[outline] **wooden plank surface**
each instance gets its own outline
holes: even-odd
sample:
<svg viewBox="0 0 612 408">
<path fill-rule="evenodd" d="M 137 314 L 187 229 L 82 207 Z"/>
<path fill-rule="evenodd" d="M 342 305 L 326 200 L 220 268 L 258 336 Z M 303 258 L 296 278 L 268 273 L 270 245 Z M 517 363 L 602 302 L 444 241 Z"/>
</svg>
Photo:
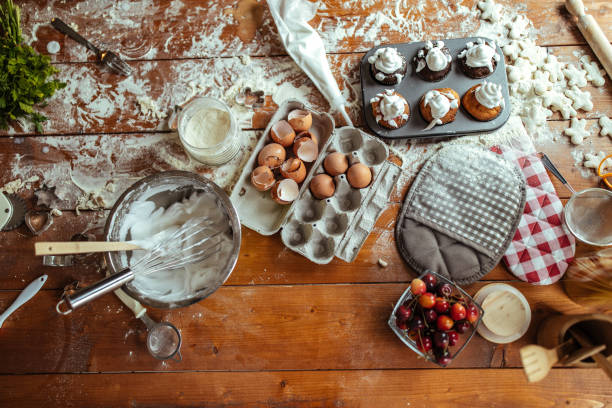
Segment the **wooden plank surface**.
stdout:
<svg viewBox="0 0 612 408">
<path fill-rule="evenodd" d="M 385 323 L 392 307 L 414 275 L 398 255 L 393 238 L 394 222 L 416 167 L 407 162 L 405 174 L 355 262 L 332 261 L 329 265 L 316 265 L 284 247 L 279 236 L 264 237 L 243 227 L 243 242 L 238 264 L 227 283 L 208 299 L 181 310 L 149 310 L 154 319 L 172 321 L 183 334 L 183 363 L 156 361 L 147 352 L 144 344 L 146 328 L 114 295 L 107 296 L 64 318 L 53 310 L 63 287 L 76 280 L 88 285 L 104 274 L 100 255 L 80 258 L 72 268 L 45 267 L 32 255 L 33 241 L 69 239 L 77 232 L 101 236 L 107 210 L 125 188 L 146 175 L 169 169 L 195 171 L 229 189 L 277 105 L 286 96 L 296 96 L 309 102 L 316 110 L 329 111 L 329 106 L 309 80 L 286 55 L 263 0 L 193 0 L 116 2 L 22 0 L 25 32 L 43 54 L 50 40 L 59 41 L 62 50 L 51 58 L 69 84 L 44 111 L 50 116 L 43 137 L 20 125 L 0 137 L 0 186 L 19 178 L 39 177 L 18 192 L 32 206 L 34 189 L 53 184 L 62 199 L 56 206 L 64 211 L 48 231 L 35 238 L 25 227 L 0 234 L 0 311 L 5 308 L 29 282 L 44 272 L 50 279 L 39 294 L 7 320 L 0 333 L 0 406 L 290 406 L 352 406 L 597 407 L 612 405 L 610 384 L 600 371 L 556 368 L 539 384 L 526 383 L 517 350 L 534 340 L 541 319 L 556 313 L 577 314 L 589 311 L 568 299 L 559 283 L 541 288 L 517 281 L 502 264 L 465 290 L 472 294 L 489 282 L 508 282 L 526 295 L 534 315 L 529 331 L 520 341 L 507 345 L 495 345 L 476 335 L 461 356 L 444 372 L 419 359 L 394 336 Z M 323 0 L 317 16 L 310 23 L 322 34 L 333 73 L 350 105 L 350 115 L 356 125 L 363 126 L 357 66 L 364 53 L 375 44 L 469 35 L 488 26 L 477 18 L 476 0 L 357 1 Z M 213 170 L 190 160 L 164 119 L 140 112 L 138 97 L 150 97 L 165 114 L 195 94 L 207 93 L 232 102 L 236 91 L 246 86 L 266 91 L 265 105 L 255 111 L 234 107 L 240 123 L 243 150 L 229 165 Z M 556 114 L 547 122 L 553 137 L 534 135 L 536 149 L 546 152 L 577 190 L 598 185 L 596 174 L 577 163 L 576 152 L 610 152 L 610 139 L 596 135 L 596 120 L 603 115 L 612 116 L 612 86 L 608 77 L 603 88 L 586 87 L 593 97 L 594 110 L 578 114 L 587 119 L 593 135 L 575 149 L 561 133 L 569 124 Z M 537 43 L 567 62 L 591 52 L 558 0 L 529 0 L 520 5 L 498 0 L 506 8 L 527 16 L 540 31 Z M 136 74 L 125 80 L 95 65 L 93 56 L 47 26 L 52 16 L 58 16 L 104 46 L 121 52 L 134 51 L 128 59 Z M 612 10 L 606 0 L 584 2 L 612 38 Z M 100 211 L 74 212 L 75 206 L 93 190 L 104 198 Z M 434 145 L 394 143 L 393 147 L 409 160 L 413 153 L 435 149 Z M 570 194 L 553 178 L 559 196 L 566 202 Z M 591 246 L 577 244 L 577 257 L 594 250 Z M 389 19 L 379 31 L 372 28 L 383 18 Z M 390 264 L 383 269 L 377 263 L 381 258 Z M 336 114 L 336 125 L 344 124 Z"/>
<path fill-rule="evenodd" d="M 352 407 L 369 408 L 379 406 L 445 408 L 452 406 L 468 406 L 476 408 L 506 408 L 510 406 L 525 408 L 565 408 L 606 407 L 612 404 L 612 397 L 607 389 L 603 388 L 607 380 L 599 369 L 553 369 L 547 378 L 536 384 L 526 384 L 521 369 L 483 369 L 449 370 L 452 381 L 440 383 L 440 371 L 433 369 L 419 370 L 290 371 L 289 371 L 243 372 L 202 372 L 168 373 L 37 375 L 0 376 L 0 405 L 27 408 L 37 408 L 41 406 L 55 406 L 59 400 L 63 407 L 185 407 L 204 406 L 208 408 L 233 406 L 248 407 Z"/>
<path fill-rule="evenodd" d="M 178 60 L 139 61 L 129 62 L 135 73 L 127 78 L 116 75 L 93 63 L 58 64 L 59 78 L 67 82 L 68 86 L 58 92 L 48 107 L 41 109 L 50 119 L 44 126 L 45 134 L 75 134 L 137 132 L 159 130 L 167 130 L 167 119 L 158 119 L 142 112 L 137 102 L 140 97 L 150 97 L 164 114 L 170 115 L 174 106 L 182 104 L 195 94 L 203 94 L 220 97 L 233 105 L 237 91 L 245 87 L 263 90 L 278 103 L 289 97 L 307 100 L 316 110 L 329 111 L 329 105 L 307 77 L 288 56 L 284 56 L 250 58 L 246 61 L 238 57 Z M 330 65 L 334 76 L 350 105 L 349 112 L 354 125 L 364 126 L 359 78 L 359 62 L 364 54 L 341 54 L 330 56 Z M 579 111 L 578 117 L 598 118 L 604 115 L 612 118 L 612 82 L 608 79 L 603 87 L 594 87 L 590 85 L 583 89 L 591 93 L 594 107 L 591 112 Z M 253 117 L 253 111 L 235 105 L 234 111 L 238 116 L 240 126 L 245 129 L 263 129 L 267 123 L 266 109 L 256 109 L 259 114 Z M 578 63 L 578 55 L 593 55 L 586 46 L 551 47 L 550 51 L 559 56 L 562 61 Z M 32 134 L 32 128 L 15 125 L 10 133 L 15 135 Z M 339 115 L 334 115 L 339 126 L 345 124 Z M 556 112 L 551 120 L 562 119 Z"/>
<path fill-rule="evenodd" d="M 60 291 L 44 290 L 35 299 L 17 311 L 3 326 L 0 353 L 3 357 L 0 374 L 93 372 L 167 371 L 180 370 L 308 370 L 400 368 L 432 368 L 431 364 L 420 358 L 402 343 L 388 327 L 386 323 L 396 301 L 406 288 L 408 283 L 368 284 L 224 286 L 206 300 L 188 307 L 174 310 L 151 310 L 151 317 L 159 321 L 171 321 L 180 328 L 183 337 L 182 362 L 161 362 L 151 357 L 144 346 L 146 328 L 113 294 L 88 304 L 67 316 L 57 315 L 55 308 Z M 535 341 L 535 334 L 542 317 L 555 313 L 584 313 L 589 311 L 566 298 L 560 284 L 548 286 L 546 290 L 526 283 L 510 282 L 526 296 L 532 308 L 532 321 L 529 332 L 521 339 L 508 345 L 494 345 L 476 334 L 468 346 L 452 363 L 452 368 L 521 367 L 518 348 Z M 0 295 L 0 308 L 5 308 L 17 293 L 4 291 Z M 478 282 L 464 288 L 472 295 L 487 283 Z M 37 341 L 24 342 L 26 336 Z"/>
<path fill-rule="evenodd" d="M 47 41 L 56 40 L 62 47 L 56 58 L 61 61 L 83 61 L 93 58 L 82 47 L 78 47 L 48 27 L 48 22 L 56 16 L 76 25 L 83 35 L 141 58 L 171 59 L 209 56 L 270 55 L 285 54 L 268 10 L 261 2 L 254 0 L 211 0 L 204 6 L 198 0 L 187 0 L 168 2 L 156 0 L 143 5 L 140 1 L 127 6 L 109 3 L 88 3 L 84 0 L 67 3 L 48 0 L 24 0 L 24 26 L 40 52 L 46 52 Z M 401 0 L 391 1 L 378 0 L 365 2 L 360 1 L 324 0 L 316 17 L 310 22 L 323 37 L 327 52 L 364 52 L 380 42 L 389 43 L 424 40 L 430 38 L 448 38 L 469 36 L 485 24 L 478 19 L 477 0 L 466 0 L 447 2 L 443 0 L 406 2 Z M 585 44 L 584 40 L 559 1 L 553 0 L 527 0 L 518 9 L 512 0 L 501 0 L 496 3 L 510 6 L 508 14 L 522 14 L 527 16 L 540 31 L 540 41 L 546 45 Z M 612 37 L 612 15 L 607 0 L 586 0 L 585 4 L 595 16 L 608 38 Z M 375 29 L 376 22 L 386 17 L 387 21 L 379 30 Z M 149 52 L 143 56 L 138 56 L 138 49 Z"/>
</svg>

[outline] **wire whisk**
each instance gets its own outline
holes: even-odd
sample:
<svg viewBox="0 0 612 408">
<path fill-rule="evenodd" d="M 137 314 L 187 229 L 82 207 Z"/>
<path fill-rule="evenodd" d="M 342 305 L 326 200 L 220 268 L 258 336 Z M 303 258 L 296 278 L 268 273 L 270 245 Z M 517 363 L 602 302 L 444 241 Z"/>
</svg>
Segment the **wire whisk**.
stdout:
<svg viewBox="0 0 612 408">
<path fill-rule="evenodd" d="M 138 275 L 149 275 L 164 271 L 170 271 L 182 268 L 189 265 L 199 263 L 218 253 L 223 241 L 223 235 L 227 230 L 227 224 L 215 222 L 206 217 L 198 217 L 189 220 L 179 228 L 170 232 L 165 231 L 155 237 L 156 242 L 149 249 L 146 242 L 132 241 L 135 245 L 133 249 L 144 249 L 144 254 L 137 258 L 135 252 L 131 253 L 134 261 L 129 267 L 98 282 L 61 299 L 55 307 L 59 314 L 69 314 L 74 309 L 118 288 L 131 281 Z M 68 309 L 61 311 L 61 306 L 65 303 Z"/>
</svg>

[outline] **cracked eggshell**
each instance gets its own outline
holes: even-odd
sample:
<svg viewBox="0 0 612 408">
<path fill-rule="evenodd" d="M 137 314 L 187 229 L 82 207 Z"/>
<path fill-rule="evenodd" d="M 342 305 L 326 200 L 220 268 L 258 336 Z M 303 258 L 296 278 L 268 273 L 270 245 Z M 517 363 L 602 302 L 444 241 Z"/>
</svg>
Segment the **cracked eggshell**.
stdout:
<svg viewBox="0 0 612 408">
<path fill-rule="evenodd" d="M 299 192 L 299 186 L 294 180 L 290 179 L 284 179 L 275 183 L 271 191 L 271 195 L 274 200 L 278 203 L 284 205 L 290 204 L 298 198 Z"/>
<path fill-rule="evenodd" d="M 286 152 L 283 146 L 276 143 L 272 143 L 265 146 L 260 152 L 258 156 L 258 162 L 259 166 L 266 166 L 272 169 L 278 168 L 286 159 Z"/>
<path fill-rule="evenodd" d="M 288 113 L 288 122 L 293 128 L 296 132 L 308 131 L 312 125 L 312 114 L 308 111 L 299 109 L 295 109 Z"/>
<path fill-rule="evenodd" d="M 296 136 L 294 129 L 290 123 L 284 120 L 281 120 L 273 125 L 270 129 L 270 136 L 273 141 L 285 147 L 288 147 L 292 145 Z"/>
<path fill-rule="evenodd" d="M 361 163 L 354 163 L 348 170 L 347 175 L 347 179 L 349 183 L 352 187 L 361 189 L 367 187 L 371 183 L 372 179 L 372 173 L 369 167 Z"/>
<path fill-rule="evenodd" d="M 314 140 L 306 136 L 304 136 L 298 139 L 297 139 L 293 146 L 293 151 L 294 155 L 304 162 L 312 162 L 316 160 L 318 156 L 318 148 L 317 144 Z"/>
<path fill-rule="evenodd" d="M 280 173 L 284 178 L 291 179 L 298 183 L 302 183 L 306 177 L 306 169 L 303 162 L 297 158 L 290 158 L 283 163 L 280 168 Z"/>
<path fill-rule="evenodd" d="M 327 173 L 331 176 L 337 176 L 346 172 L 348 168 L 349 164 L 347 156 L 345 154 L 338 152 L 334 152 L 329 154 L 328 154 L 323 163 L 324 168 Z"/>
<path fill-rule="evenodd" d="M 317 199 L 324 199 L 333 196 L 335 189 L 335 185 L 333 179 L 329 175 L 325 174 L 319 174 L 311 179 L 309 187 L 311 192 Z"/>
<path fill-rule="evenodd" d="M 259 191 L 266 191 L 270 189 L 274 184 L 276 180 L 272 171 L 269 167 L 265 166 L 260 166 L 255 168 L 251 174 L 251 182 L 254 187 Z"/>
</svg>

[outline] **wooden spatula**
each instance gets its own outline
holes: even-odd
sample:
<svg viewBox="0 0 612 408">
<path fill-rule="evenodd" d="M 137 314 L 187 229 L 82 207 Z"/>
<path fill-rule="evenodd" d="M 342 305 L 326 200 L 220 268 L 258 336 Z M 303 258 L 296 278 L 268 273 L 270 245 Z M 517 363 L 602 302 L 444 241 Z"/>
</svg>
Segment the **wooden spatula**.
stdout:
<svg viewBox="0 0 612 408">
<path fill-rule="evenodd" d="M 94 241 L 71 241 L 67 242 L 39 242 L 35 243 L 35 256 L 48 255 L 60 255 L 84 253 L 104 252 L 113 251 L 128 251 L 142 249 L 141 247 L 131 242 L 108 242 L 102 241 L 98 242 Z"/>
<path fill-rule="evenodd" d="M 552 349 L 548 349 L 534 344 L 525 346 L 520 349 L 520 355 L 525 373 L 529 382 L 536 382 L 545 378 L 554 364 L 559 361 L 559 349 L 570 342 L 565 342 Z"/>
<path fill-rule="evenodd" d="M 601 344 L 601 345 L 589 347 L 583 347 L 573 352 L 566 357 L 559 362 L 563 365 L 570 366 L 577 363 L 605 350 L 607 345 Z"/>
</svg>

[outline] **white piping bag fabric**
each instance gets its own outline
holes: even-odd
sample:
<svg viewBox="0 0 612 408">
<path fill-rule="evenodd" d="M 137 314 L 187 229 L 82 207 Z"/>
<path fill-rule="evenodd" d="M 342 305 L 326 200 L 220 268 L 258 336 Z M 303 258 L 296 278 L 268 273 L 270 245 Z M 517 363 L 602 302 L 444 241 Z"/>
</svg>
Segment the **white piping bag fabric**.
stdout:
<svg viewBox="0 0 612 408">
<path fill-rule="evenodd" d="M 346 101 L 340 92 L 338 85 L 330 70 L 323 42 L 320 36 L 308 23 L 315 15 L 318 8 L 319 2 L 312 2 L 305 0 L 267 0 L 271 14 L 275 21 L 282 42 L 288 53 L 296 63 L 308 76 L 330 104 L 332 109 L 341 113 L 348 125 L 353 125 L 344 108 Z"/>
</svg>

